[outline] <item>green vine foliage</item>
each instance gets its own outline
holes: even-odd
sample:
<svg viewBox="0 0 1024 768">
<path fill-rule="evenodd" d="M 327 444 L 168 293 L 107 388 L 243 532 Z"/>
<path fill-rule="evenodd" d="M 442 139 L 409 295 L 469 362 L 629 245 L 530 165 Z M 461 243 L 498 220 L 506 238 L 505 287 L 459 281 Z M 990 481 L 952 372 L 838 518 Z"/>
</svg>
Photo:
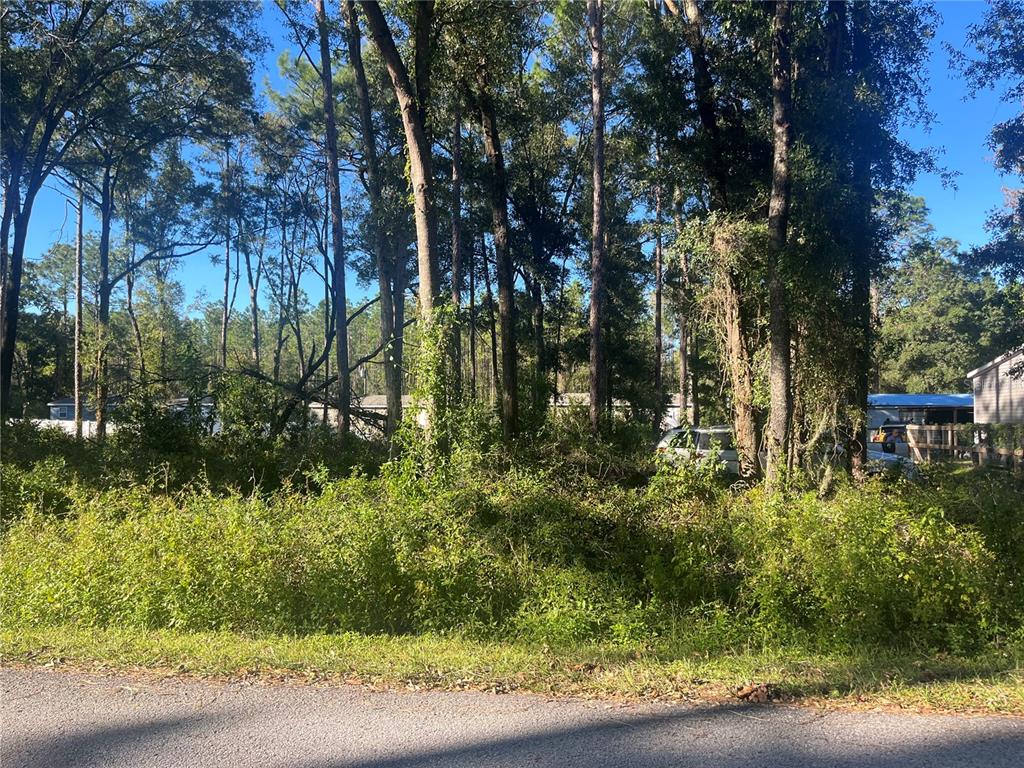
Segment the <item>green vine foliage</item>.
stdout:
<svg viewBox="0 0 1024 768">
<path fill-rule="evenodd" d="M 412 408 L 404 417 L 394 439 L 394 457 L 383 469 L 395 492 L 406 493 L 419 486 L 420 493 L 451 484 L 461 473 L 470 472 L 499 441 L 500 431 L 493 411 L 479 400 L 465 395 L 457 385 L 452 364 L 452 331 L 455 321 L 453 309 L 448 303 L 435 307 L 434 317 L 423 329 L 420 348 L 415 363 L 415 386 L 412 393 Z"/>
</svg>

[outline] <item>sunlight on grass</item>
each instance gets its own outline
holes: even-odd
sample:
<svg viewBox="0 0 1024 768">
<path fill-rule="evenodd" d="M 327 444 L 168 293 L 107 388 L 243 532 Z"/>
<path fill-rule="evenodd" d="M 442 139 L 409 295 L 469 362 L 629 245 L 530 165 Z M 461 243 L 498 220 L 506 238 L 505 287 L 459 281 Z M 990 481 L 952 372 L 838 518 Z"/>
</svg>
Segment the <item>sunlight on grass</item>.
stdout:
<svg viewBox="0 0 1024 768">
<path fill-rule="evenodd" d="M 938 656 L 933 658 L 869 649 L 822 653 L 796 648 L 777 648 L 718 655 L 693 654 L 683 657 L 599 644 L 560 648 L 518 643 L 480 642 L 454 636 L 278 635 L 243 635 L 229 632 L 183 633 L 165 630 L 91 629 L 59 627 L 0 631 L 0 646 L 6 663 L 85 666 L 124 670 L 143 669 L 200 676 L 253 676 L 272 681 L 283 679 L 343 681 L 380 687 L 422 687 L 446 690 L 528 691 L 554 695 L 681 700 L 716 700 L 730 697 L 733 688 L 749 680 L 768 683 L 779 700 L 845 706 L 877 706 L 1024 714 L 1024 655 L 1018 652 L 991 652 L 971 657 Z"/>
</svg>

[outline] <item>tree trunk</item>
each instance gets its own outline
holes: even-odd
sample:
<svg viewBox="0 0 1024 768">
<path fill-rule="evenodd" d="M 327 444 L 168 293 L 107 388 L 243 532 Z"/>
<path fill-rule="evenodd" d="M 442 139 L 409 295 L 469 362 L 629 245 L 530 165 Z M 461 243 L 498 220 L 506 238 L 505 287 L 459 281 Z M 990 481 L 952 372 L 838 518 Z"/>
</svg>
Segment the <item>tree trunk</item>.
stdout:
<svg viewBox="0 0 1024 768">
<path fill-rule="evenodd" d="M 792 0 L 777 0 L 772 27 L 772 60 L 773 130 L 774 155 L 768 218 L 769 245 L 768 270 L 770 313 L 769 327 L 770 339 L 770 420 L 766 480 L 769 488 L 777 486 L 787 467 L 792 424 L 790 344 L 791 340 L 788 299 L 783 271 L 787 237 L 791 182 L 789 157 L 792 140 L 791 109 L 791 52 L 790 48 Z"/>
<path fill-rule="evenodd" d="M 5 182 L 3 193 L 3 210 L 0 219 L 0 344 L 4 336 L 3 330 L 6 320 L 6 299 L 8 287 L 9 263 L 9 240 L 16 207 L 20 204 L 20 190 L 15 186 L 20 175 L 20 169 L 14 168 L 10 172 Z"/>
<path fill-rule="evenodd" d="M 233 313 L 233 309 L 236 303 L 241 274 L 240 255 L 241 250 L 239 246 L 241 231 L 241 223 L 239 220 L 238 233 L 235 239 L 234 268 L 234 272 L 232 286 L 228 308 L 228 312 L 229 318 Z"/>
<path fill-rule="evenodd" d="M 55 361 L 53 379 L 52 394 L 57 397 L 66 389 L 64 385 L 67 363 L 67 339 L 69 312 L 68 284 L 62 283 L 61 289 L 62 308 L 60 326 L 60 334 L 55 346 Z"/>
<path fill-rule="evenodd" d="M 482 251 L 483 263 L 483 273 L 486 289 L 486 299 L 488 308 L 490 341 L 491 371 L 489 391 L 490 395 L 490 402 L 492 406 L 497 405 L 498 375 L 498 360 L 497 351 L 498 347 L 493 295 L 486 249 Z"/>
<path fill-rule="evenodd" d="M 285 261 L 287 257 L 287 221 L 285 211 L 287 200 L 286 195 L 282 195 L 280 223 L 281 237 L 278 270 L 278 289 L 279 293 L 278 316 L 276 327 L 276 334 L 273 363 L 273 378 L 275 385 L 280 383 L 282 353 L 285 341 L 284 331 L 287 321 L 287 315 L 290 292 L 285 285 Z"/>
<path fill-rule="evenodd" d="M 74 414 L 76 439 L 81 439 L 83 426 L 82 399 L 82 369 L 84 306 L 83 276 L 84 258 L 84 192 L 83 185 L 79 181 L 76 217 L 75 298 L 76 305 L 74 335 Z"/>
<path fill-rule="evenodd" d="M 395 307 L 391 275 L 392 270 L 385 235 L 383 220 L 382 182 L 380 172 L 368 85 L 361 50 L 361 35 L 354 0 L 346 0 L 344 7 L 349 58 L 355 77 L 355 85 L 358 104 L 366 179 L 370 204 L 371 240 L 377 269 L 380 300 L 380 327 L 381 343 L 390 342 L 383 350 L 383 362 L 387 408 L 384 431 L 385 437 L 390 437 L 394 432 L 401 417 L 401 373 L 396 366 L 395 351 Z"/>
<path fill-rule="evenodd" d="M 299 380 L 306 380 L 306 361 L 305 348 L 302 325 L 302 318 L 299 303 L 299 289 L 304 269 L 302 258 L 289 260 L 289 305 L 291 316 L 292 329 L 295 335 Z M 309 230 L 308 223 L 303 219 L 301 225 L 301 235 L 298 254 L 306 253 L 307 239 Z M 308 411 L 304 411 L 304 420 L 308 414 Z"/>
<path fill-rule="evenodd" d="M 680 286 L 677 298 L 678 306 L 677 310 L 679 329 L 679 403 L 678 424 L 689 423 L 697 427 L 700 423 L 695 409 L 691 420 L 688 416 L 689 356 L 690 356 L 689 343 L 690 280 L 688 255 L 686 249 L 682 248 L 679 255 L 680 261 Z M 683 198 L 681 189 L 677 186 L 673 189 L 673 221 L 677 240 L 683 235 Z M 694 379 L 693 392 L 696 399 L 696 383 Z"/>
<path fill-rule="evenodd" d="M 328 350 L 333 342 L 334 320 L 333 281 L 333 268 L 329 249 L 326 240 L 330 224 L 330 204 L 328 199 L 328 207 L 326 213 L 322 257 L 323 255 L 323 337 L 324 351 Z M 331 361 L 329 353 L 324 360 L 324 380 L 330 377 Z M 329 393 L 325 390 L 322 422 L 327 423 L 327 407 L 326 402 L 329 398 Z M 326 173 L 325 175 L 325 189 L 326 187 Z"/>
<path fill-rule="evenodd" d="M 589 376 L 590 390 L 590 419 L 592 432 L 598 433 L 601 425 L 605 398 L 604 353 L 602 335 L 602 325 L 604 321 L 605 288 L 604 283 L 605 259 L 604 206 L 604 124 L 605 120 L 603 98 L 603 0 L 588 0 L 588 34 L 591 51 L 591 92 L 593 128 L 593 197 L 591 263 L 591 294 L 589 318 L 590 344 Z"/>
<path fill-rule="evenodd" d="M 476 338 L 477 311 L 475 278 L 476 274 L 475 259 L 471 249 L 471 257 L 469 261 L 469 294 L 470 304 L 468 312 L 469 324 L 470 366 L 471 387 L 473 399 L 477 398 L 477 380 L 478 376 Z M 480 244 L 482 253 L 483 249 L 483 239 L 481 235 Z"/>
<path fill-rule="evenodd" d="M 461 309 L 462 260 L 461 193 L 462 180 L 461 157 L 461 105 L 456 95 L 452 133 L 452 217 L 451 221 L 452 243 L 451 299 L 454 318 L 452 334 L 453 373 L 456 387 L 461 387 L 462 366 L 461 333 L 460 313 Z"/>
<path fill-rule="evenodd" d="M 856 334 L 856 341 L 853 352 L 854 374 L 853 379 L 853 449 L 851 453 L 852 468 L 855 476 L 862 476 L 867 459 L 866 413 L 868 402 L 872 348 L 871 303 L 870 295 L 872 252 L 874 245 L 873 222 L 873 208 L 874 196 L 871 174 L 871 154 L 865 147 L 855 147 L 853 151 L 852 182 L 856 199 L 856 208 L 851 218 L 854 246 L 852 256 L 852 287 L 851 296 Z M 871 63 L 871 55 L 868 29 L 870 9 L 864 3 L 854 3 L 851 10 L 851 44 L 852 66 L 856 81 L 867 90 L 866 72 Z M 854 109 L 865 109 L 855 97 Z"/>
<path fill-rule="evenodd" d="M 405 296 L 408 281 L 408 277 L 404 254 L 397 254 L 391 251 L 392 279 L 393 288 L 392 299 L 394 318 L 394 335 L 393 352 L 395 376 L 395 387 L 392 394 L 397 400 L 397 419 L 401 419 L 402 411 L 402 395 L 404 376 L 404 336 L 406 303 Z"/>
<path fill-rule="evenodd" d="M 245 261 L 249 294 L 250 320 L 250 334 L 251 360 L 257 371 L 262 371 L 260 342 L 260 330 L 258 296 L 258 287 L 253 273 L 250 254 L 245 250 Z"/>
<path fill-rule="evenodd" d="M 528 231 L 531 255 L 531 278 L 527 283 L 532 311 L 531 326 L 533 337 L 533 350 L 536 363 L 531 387 L 533 411 L 539 419 L 546 418 L 549 389 L 547 377 L 548 358 L 544 336 L 543 270 L 547 260 L 541 208 L 538 203 L 536 175 L 532 166 L 529 175 L 529 196 L 526 208 L 526 224 Z"/>
<path fill-rule="evenodd" d="M 220 343 L 220 361 L 222 369 L 226 370 L 228 362 L 227 355 L 228 327 L 230 318 L 230 290 L 231 268 L 230 262 L 231 254 L 231 219 L 229 211 L 225 209 L 225 247 L 224 260 L 225 264 Z M 230 147 L 225 148 L 225 163 L 224 184 L 230 186 Z M 227 199 L 228 190 L 225 189 L 226 205 L 230 205 Z"/>
<path fill-rule="evenodd" d="M 754 386 L 749 353 L 743 328 L 740 287 L 738 274 L 728 269 L 724 278 L 724 309 L 727 335 L 726 344 L 733 394 L 735 442 L 739 457 L 740 473 L 743 478 L 755 477 L 758 473 L 758 465 L 756 424 L 753 405 L 754 399 Z"/>
<path fill-rule="evenodd" d="M 99 247 L 99 264 L 100 270 L 97 333 L 95 432 L 97 439 L 103 441 L 106 436 L 109 390 L 107 349 L 109 335 L 110 302 L 112 287 L 109 277 L 109 257 L 111 224 L 113 213 L 113 188 L 110 167 L 104 168 L 101 193 L 101 233 Z"/>
<path fill-rule="evenodd" d="M 251 361 L 258 372 L 262 372 L 260 327 L 258 299 L 259 285 L 262 272 L 263 258 L 262 245 L 255 273 L 252 264 L 252 256 L 248 247 L 243 250 L 246 270 L 250 315 L 250 351 Z M 264 205 L 263 230 L 262 235 L 264 243 L 267 233 L 267 222 L 269 202 L 265 200 Z"/>
<path fill-rule="evenodd" d="M 415 12 L 414 51 L 416 86 L 415 93 L 380 6 L 375 0 L 362 0 L 361 4 L 366 14 L 370 34 L 387 68 L 400 109 L 406 141 L 413 195 L 417 248 L 419 310 L 424 334 L 428 333 L 434 321 L 434 306 L 439 297 L 440 280 L 436 245 L 437 229 L 432 172 L 432 149 L 428 128 L 428 102 L 430 78 L 430 30 L 433 12 L 433 2 L 417 2 Z M 425 427 L 428 435 L 445 402 L 439 393 L 434 393 L 426 404 Z M 398 308 L 396 306 L 396 329 L 403 326 L 397 322 Z"/>
<path fill-rule="evenodd" d="M 126 285 L 126 308 L 131 324 L 138 357 L 140 383 L 145 383 L 146 379 L 145 356 L 145 350 L 141 331 L 134 308 L 134 275 L 131 270 L 125 275 Z"/>
<path fill-rule="evenodd" d="M 726 351 L 732 388 L 734 419 L 735 442 L 740 455 L 740 471 L 743 478 L 754 478 L 760 474 L 760 463 L 757 453 L 758 443 L 751 354 L 747 344 L 746 324 L 743 317 L 741 276 L 731 267 L 726 267 L 723 280 L 724 322 L 727 340 Z M 719 256 L 724 260 L 727 256 Z"/>
<path fill-rule="evenodd" d="M 534 353 L 536 360 L 533 389 L 533 408 L 537 418 L 545 418 L 547 409 L 548 389 L 546 373 L 546 353 L 544 335 L 544 314 L 543 291 L 539 273 L 535 274 L 531 286 L 532 322 Z"/>
<path fill-rule="evenodd" d="M 663 260 L 661 223 L 662 205 L 661 185 L 656 182 L 654 187 L 655 227 L 654 272 L 655 283 L 654 294 L 654 388 L 655 404 L 653 420 L 653 431 L 656 438 L 661 434 L 664 409 L 664 396 L 662 358 L 663 354 L 662 321 Z M 656 171 L 660 173 L 660 143 L 656 140 L 655 154 L 656 164 Z"/>
<path fill-rule="evenodd" d="M 680 313 L 678 320 L 679 324 L 679 402 L 678 421 L 680 425 L 688 421 L 688 394 L 687 390 L 689 383 L 688 317 L 684 314 Z M 696 417 L 692 422 L 697 425 Z"/>
<path fill-rule="evenodd" d="M 514 302 L 514 274 L 509 244 L 509 230 L 507 204 L 508 195 L 506 173 L 494 108 L 485 78 L 482 74 L 479 86 L 479 99 L 484 146 L 491 172 L 490 185 L 490 196 L 498 289 L 502 359 L 501 406 L 503 432 L 505 439 L 509 439 L 517 432 L 518 410 L 517 357 L 515 333 Z"/>
<path fill-rule="evenodd" d="M 701 424 L 701 400 L 698 387 L 699 380 L 700 364 L 699 339 L 696 333 L 691 331 L 690 336 L 689 348 L 690 394 L 690 406 L 692 423 L 695 425 Z"/>
<path fill-rule="evenodd" d="M 844 63 L 847 46 L 847 0 L 829 0 L 827 5 L 826 26 L 825 32 L 826 38 L 826 49 L 825 72 L 833 78 L 845 76 Z"/>
<path fill-rule="evenodd" d="M 799 466 L 802 453 L 802 445 L 806 432 L 802 427 L 805 423 L 805 419 L 807 414 L 805 401 L 801 389 L 801 380 L 799 376 L 800 365 L 801 339 L 804 335 L 804 329 L 796 325 L 792 330 L 791 369 L 791 395 L 790 399 L 792 423 L 789 439 L 789 447 L 787 461 L 787 467 L 791 470 Z"/>
<path fill-rule="evenodd" d="M 155 273 L 155 286 L 157 294 L 158 307 L 159 343 L 158 373 L 162 377 L 167 377 L 167 354 L 168 350 L 167 327 L 167 319 L 169 315 L 166 294 L 167 290 L 166 281 L 158 264 Z"/>
<path fill-rule="evenodd" d="M 133 206 L 130 201 L 126 203 L 126 210 L 130 212 L 125 224 L 125 236 L 130 245 L 130 257 L 129 268 L 123 273 L 126 285 L 126 309 L 132 329 L 136 350 L 139 373 L 139 382 L 145 386 L 147 375 L 145 361 L 145 347 L 134 304 L 134 289 L 135 281 L 134 268 L 137 256 L 137 246 L 132 228 L 134 221 L 129 217 Z"/>
<path fill-rule="evenodd" d="M 566 263 L 568 258 L 568 253 L 563 259 L 559 274 L 558 302 L 556 319 L 554 364 L 555 374 L 555 385 L 553 395 L 557 408 L 557 400 L 560 392 L 564 391 L 567 385 L 567 379 L 563 364 L 562 347 L 562 333 L 565 317 L 565 283 L 567 275 Z"/>
<path fill-rule="evenodd" d="M 407 70 L 401 59 L 390 30 L 379 4 L 373 0 L 364 0 L 360 3 L 366 14 L 370 35 L 379 51 L 390 75 L 401 113 L 409 158 L 414 201 L 414 215 L 416 228 L 420 310 L 425 326 L 432 322 L 434 302 L 438 295 L 439 282 L 436 246 L 436 220 L 433 194 L 431 148 L 426 130 L 425 119 L 427 104 L 418 102 L 425 94 L 414 94 Z M 416 74 L 417 85 L 423 90 L 429 82 L 429 72 L 420 71 L 418 66 Z M 423 40 L 417 36 L 417 64 L 428 60 L 427 51 L 422 51 Z"/>
<path fill-rule="evenodd" d="M 733 266 L 726 266 L 723 277 L 723 317 L 727 341 L 726 352 L 732 387 L 735 437 L 740 456 L 740 471 L 746 479 L 760 474 L 757 452 L 757 429 L 755 416 L 751 357 L 746 341 L 746 332 L 742 310 L 742 289 L 740 277 Z M 691 52 L 695 98 L 701 129 L 710 144 L 705 160 L 710 193 L 712 210 L 728 211 L 727 174 L 723 154 L 710 68 L 708 64 L 704 39 L 702 12 L 696 0 L 683 0 L 686 17 L 687 42 Z M 715 235 L 715 247 L 720 253 L 719 259 L 724 263 L 731 261 L 724 249 L 735 248 L 730 233 L 720 232 Z"/>
<path fill-rule="evenodd" d="M 19 211 L 12 214 L 14 231 L 13 244 L 5 277 L 3 295 L 3 313 L 2 344 L 0 344 L 0 419 L 6 418 L 10 413 L 16 340 L 20 309 L 20 295 L 23 273 L 24 255 L 29 219 L 35 192 L 29 189 Z"/>
<path fill-rule="evenodd" d="M 328 28 L 322 0 L 313 0 L 318 28 L 322 85 L 323 89 L 323 109 L 326 127 L 325 148 L 327 167 L 327 187 L 330 209 L 331 239 L 333 258 L 332 286 L 335 336 L 336 369 L 338 379 L 339 433 L 345 434 L 349 433 L 351 422 L 351 385 L 349 368 L 347 316 L 347 306 L 345 288 L 345 256 L 343 248 L 343 225 L 340 192 L 340 186 L 330 41 Z"/>
</svg>

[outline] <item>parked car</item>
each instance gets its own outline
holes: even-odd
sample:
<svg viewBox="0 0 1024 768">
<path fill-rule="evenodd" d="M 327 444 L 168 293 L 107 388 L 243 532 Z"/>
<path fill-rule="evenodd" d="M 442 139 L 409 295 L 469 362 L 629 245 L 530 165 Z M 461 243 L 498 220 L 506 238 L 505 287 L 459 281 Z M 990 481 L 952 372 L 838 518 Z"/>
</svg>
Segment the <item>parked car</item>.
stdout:
<svg viewBox="0 0 1024 768">
<path fill-rule="evenodd" d="M 875 448 L 869 447 L 867 454 L 868 461 L 865 469 L 868 475 L 879 475 L 883 474 L 900 475 L 907 479 L 913 479 L 919 475 L 919 470 L 916 464 L 909 458 L 892 451 L 879 450 Z"/>
<path fill-rule="evenodd" d="M 716 458 L 722 464 L 725 471 L 731 474 L 739 475 L 739 456 L 734 444 L 732 428 L 726 425 L 707 427 L 682 427 L 668 430 L 656 446 L 657 453 L 673 458 L 688 460 L 694 459 L 701 460 Z"/>
<path fill-rule="evenodd" d="M 674 428 L 665 433 L 656 446 L 657 453 L 679 460 L 705 460 L 715 457 L 727 473 L 739 475 L 739 456 L 734 444 L 732 428 L 726 425 L 707 427 L 686 427 Z M 916 464 L 906 456 L 894 450 L 883 450 L 883 446 L 890 447 L 894 442 L 887 444 L 880 441 L 870 443 L 866 470 L 869 475 L 893 474 L 912 479 L 920 474 Z M 836 443 L 821 452 L 820 460 L 824 462 L 840 460 L 844 453 L 843 445 Z M 763 468 L 766 462 L 766 454 L 762 451 L 758 456 Z"/>
</svg>

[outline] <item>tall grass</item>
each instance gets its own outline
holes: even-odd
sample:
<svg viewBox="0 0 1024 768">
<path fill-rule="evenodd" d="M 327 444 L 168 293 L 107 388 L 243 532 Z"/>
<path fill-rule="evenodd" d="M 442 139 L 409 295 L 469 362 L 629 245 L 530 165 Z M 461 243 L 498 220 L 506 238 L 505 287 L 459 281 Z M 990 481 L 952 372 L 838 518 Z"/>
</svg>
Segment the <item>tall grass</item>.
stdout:
<svg viewBox="0 0 1024 768">
<path fill-rule="evenodd" d="M 1006 474 L 935 472 L 920 482 L 842 486 L 826 501 L 810 493 L 768 499 L 757 489 L 738 493 L 703 468 L 661 466 L 653 475 L 621 458 L 587 459 L 552 438 L 547 449 L 536 445 L 471 459 L 443 481 L 394 469 L 359 471 L 300 466 L 270 483 L 158 483 L 135 475 L 114 483 L 75 468 L 82 457 L 52 450 L 33 455 L 26 449 L 3 467 L 4 532 L 0 541 L 0 610 L 9 626 L 79 625 L 301 633 L 353 631 L 369 633 L 454 632 L 480 638 L 518 638 L 562 645 L 596 641 L 669 642 L 684 635 L 714 645 L 783 641 L 906 644 L 955 649 L 1024 638 L 1024 518 L 1022 482 Z"/>
</svg>

